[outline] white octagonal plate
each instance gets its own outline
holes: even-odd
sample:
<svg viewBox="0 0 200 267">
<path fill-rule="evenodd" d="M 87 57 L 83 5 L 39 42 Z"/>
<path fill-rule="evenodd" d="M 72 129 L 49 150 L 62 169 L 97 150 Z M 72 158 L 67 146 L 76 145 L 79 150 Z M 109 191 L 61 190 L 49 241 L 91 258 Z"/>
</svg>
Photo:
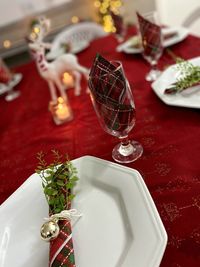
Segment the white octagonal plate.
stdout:
<svg viewBox="0 0 200 267">
<path fill-rule="evenodd" d="M 187 89 L 179 93 L 172 95 L 168 94 L 164 94 L 165 89 L 169 88 L 177 79 L 179 76 L 180 78 L 180 73 L 177 68 L 175 64 L 166 69 L 156 81 L 151 84 L 153 90 L 156 94 L 165 104 L 173 106 L 177 106 L 191 108 L 200 108 L 200 85 L 195 86 Z M 193 64 L 197 66 L 200 66 L 200 57 L 197 57 L 190 60 L 189 61 Z"/>
<path fill-rule="evenodd" d="M 89 156 L 86 156 L 72 161 L 77 168 L 80 179 L 76 188 L 77 195 L 72 206 L 84 215 L 73 227 L 73 238 L 75 253 L 76 267 L 131 267 L 135 266 L 140 267 L 158 267 L 162 258 L 166 245 L 167 239 L 167 235 L 153 201 L 141 176 L 136 170 L 113 163 Z M 30 267 L 48 267 L 48 244 L 41 240 L 40 241 L 39 230 L 44 218 L 48 213 L 48 208 L 42 191 L 41 180 L 37 174 L 33 174 L 15 193 L 4 202 L 0 208 L 0 267 L 6 267 L 10 266 L 21 267 L 29 266 Z"/>
<path fill-rule="evenodd" d="M 182 41 L 188 36 L 189 32 L 190 31 L 186 28 L 182 27 L 178 26 L 180 27 L 175 27 L 163 28 L 162 31 L 164 37 L 171 34 L 172 34 L 172 36 L 166 39 L 164 38 L 163 45 L 165 48 L 173 45 L 178 43 Z M 142 47 L 138 47 L 138 43 L 140 39 L 139 35 L 135 35 L 127 40 L 123 43 L 117 46 L 116 50 L 119 52 L 123 52 L 122 51 L 128 54 L 135 54 L 142 53 Z"/>
</svg>

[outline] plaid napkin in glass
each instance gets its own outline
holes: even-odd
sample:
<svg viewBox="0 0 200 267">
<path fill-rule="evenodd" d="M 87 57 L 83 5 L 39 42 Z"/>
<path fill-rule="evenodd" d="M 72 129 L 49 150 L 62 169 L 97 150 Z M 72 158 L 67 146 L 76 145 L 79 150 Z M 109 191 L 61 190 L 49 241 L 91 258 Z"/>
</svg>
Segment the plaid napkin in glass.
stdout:
<svg viewBox="0 0 200 267">
<path fill-rule="evenodd" d="M 112 61 L 110 62 L 98 54 L 95 59 L 92 67 L 90 72 L 88 84 L 92 95 L 92 101 L 98 117 L 100 118 L 100 122 L 104 124 L 108 130 L 120 131 L 124 131 L 133 119 L 134 115 L 134 103 L 130 103 L 130 98 L 127 92 L 128 86 L 128 82 L 121 67 L 114 65 Z"/>
<path fill-rule="evenodd" d="M 114 13 L 115 12 L 110 11 L 110 14 L 112 18 L 116 31 L 115 33 L 119 35 L 124 36 L 126 33 L 126 29 L 123 18 L 122 16 Z"/>
<path fill-rule="evenodd" d="M 3 61 L 4 60 L 0 59 L 0 83 L 7 83 L 12 79 L 12 75 L 9 69 Z"/>
<path fill-rule="evenodd" d="M 92 66 L 89 76 L 89 87 L 91 91 L 94 96 L 106 101 L 107 102 L 111 102 L 117 104 L 123 104 L 124 100 L 124 96 L 127 84 L 126 83 L 126 79 L 122 69 L 118 68 L 110 62 L 105 59 L 101 55 L 97 54 L 97 55 Z"/>
<path fill-rule="evenodd" d="M 151 22 L 145 18 L 137 12 L 137 16 L 139 25 L 140 33 L 141 33 L 142 43 L 144 51 L 143 50 L 144 55 L 154 57 L 156 57 L 157 52 L 162 50 L 162 38 L 161 27 Z"/>
</svg>

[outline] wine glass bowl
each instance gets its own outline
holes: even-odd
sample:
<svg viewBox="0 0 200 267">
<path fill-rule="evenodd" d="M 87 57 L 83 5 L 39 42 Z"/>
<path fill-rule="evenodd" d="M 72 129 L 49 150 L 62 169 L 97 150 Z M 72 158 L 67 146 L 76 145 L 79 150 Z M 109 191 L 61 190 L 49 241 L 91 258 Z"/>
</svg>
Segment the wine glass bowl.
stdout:
<svg viewBox="0 0 200 267">
<path fill-rule="evenodd" d="M 136 119 L 135 114 L 135 107 L 132 93 L 128 82 L 124 75 L 123 68 L 121 62 L 116 61 L 112 61 L 111 64 L 116 67 L 113 71 L 109 71 L 108 73 L 101 75 L 100 79 L 101 85 L 100 87 L 107 91 L 106 95 L 105 95 L 91 89 L 91 96 L 92 102 L 101 126 L 107 133 L 112 135 L 120 139 L 120 144 L 116 145 L 113 150 L 112 155 L 113 159 L 118 162 L 123 163 L 127 163 L 131 162 L 135 160 L 141 156 L 143 151 L 142 146 L 138 142 L 129 140 L 128 137 L 129 132 L 131 131 L 135 124 Z M 124 80 L 121 84 L 120 78 L 118 81 L 119 74 L 123 75 Z M 92 88 L 92 76 L 89 79 L 89 87 Z M 123 88 L 119 87 L 123 84 Z M 118 75 L 115 73 L 118 72 Z"/>
<path fill-rule="evenodd" d="M 127 31 L 127 26 L 124 20 L 124 8 L 121 7 L 118 11 L 117 13 L 110 10 L 110 14 L 114 25 L 115 33 L 116 38 L 119 43 L 123 42 L 125 38 Z"/>
<path fill-rule="evenodd" d="M 104 100 L 94 99 L 92 96 L 92 101 L 101 125 L 106 132 L 110 134 L 119 138 L 120 138 L 127 135 L 133 127 L 135 123 L 135 110 L 133 106 L 128 107 L 126 108 L 118 106 L 108 102 L 106 104 Z"/>
</svg>

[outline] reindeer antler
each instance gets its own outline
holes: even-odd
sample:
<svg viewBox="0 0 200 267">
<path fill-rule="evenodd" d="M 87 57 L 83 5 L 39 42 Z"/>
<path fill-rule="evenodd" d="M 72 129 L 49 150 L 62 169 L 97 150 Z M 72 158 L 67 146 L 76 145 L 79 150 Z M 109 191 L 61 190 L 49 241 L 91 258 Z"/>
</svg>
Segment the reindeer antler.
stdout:
<svg viewBox="0 0 200 267">
<path fill-rule="evenodd" d="M 51 23 L 50 19 L 49 19 L 44 16 L 42 16 L 38 18 L 38 20 L 40 27 L 39 41 L 42 41 L 45 36 L 49 33 L 50 29 Z"/>
<path fill-rule="evenodd" d="M 49 33 L 50 29 L 50 19 L 49 19 L 44 16 L 41 16 L 37 18 L 32 22 L 31 29 L 31 31 L 29 35 L 26 39 L 30 42 L 37 42 L 42 43 L 45 36 Z"/>
</svg>

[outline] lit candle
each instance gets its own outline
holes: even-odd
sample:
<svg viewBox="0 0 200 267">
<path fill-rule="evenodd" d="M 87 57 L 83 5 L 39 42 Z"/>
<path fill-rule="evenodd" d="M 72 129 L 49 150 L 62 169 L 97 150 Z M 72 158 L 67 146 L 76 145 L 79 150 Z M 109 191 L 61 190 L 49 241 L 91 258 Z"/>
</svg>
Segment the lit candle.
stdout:
<svg viewBox="0 0 200 267">
<path fill-rule="evenodd" d="M 65 101 L 62 97 L 58 97 L 57 101 L 56 103 L 50 102 L 50 110 L 53 116 L 54 122 L 58 125 L 68 121 L 72 120 L 73 116 L 71 108 L 67 100 Z"/>
<path fill-rule="evenodd" d="M 69 108 L 62 97 L 60 97 L 59 96 L 58 101 L 57 107 L 55 113 L 58 119 L 63 120 L 67 119 L 70 115 L 70 111 Z"/>
<path fill-rule="evenodd" d="M 9 40 L 5 40 L 3 43 L 4 48 L 8 48 L 7 49 L 11 47 L 11 41 Z"/>
<path fill-rule="evenodd" d="M 79 17 L 75 16 L 72 16 L 71 21 L 71 22 L 75 24 L 79 22 Z"/>
<path fill-rule="evenodd" d="M 74 86 L 74 79 L 73 75 L 69 74 L 71 73 L 65 72 L 63 75 L 63 83 L 69 88 L 73 88 Z"/>
</svg>

